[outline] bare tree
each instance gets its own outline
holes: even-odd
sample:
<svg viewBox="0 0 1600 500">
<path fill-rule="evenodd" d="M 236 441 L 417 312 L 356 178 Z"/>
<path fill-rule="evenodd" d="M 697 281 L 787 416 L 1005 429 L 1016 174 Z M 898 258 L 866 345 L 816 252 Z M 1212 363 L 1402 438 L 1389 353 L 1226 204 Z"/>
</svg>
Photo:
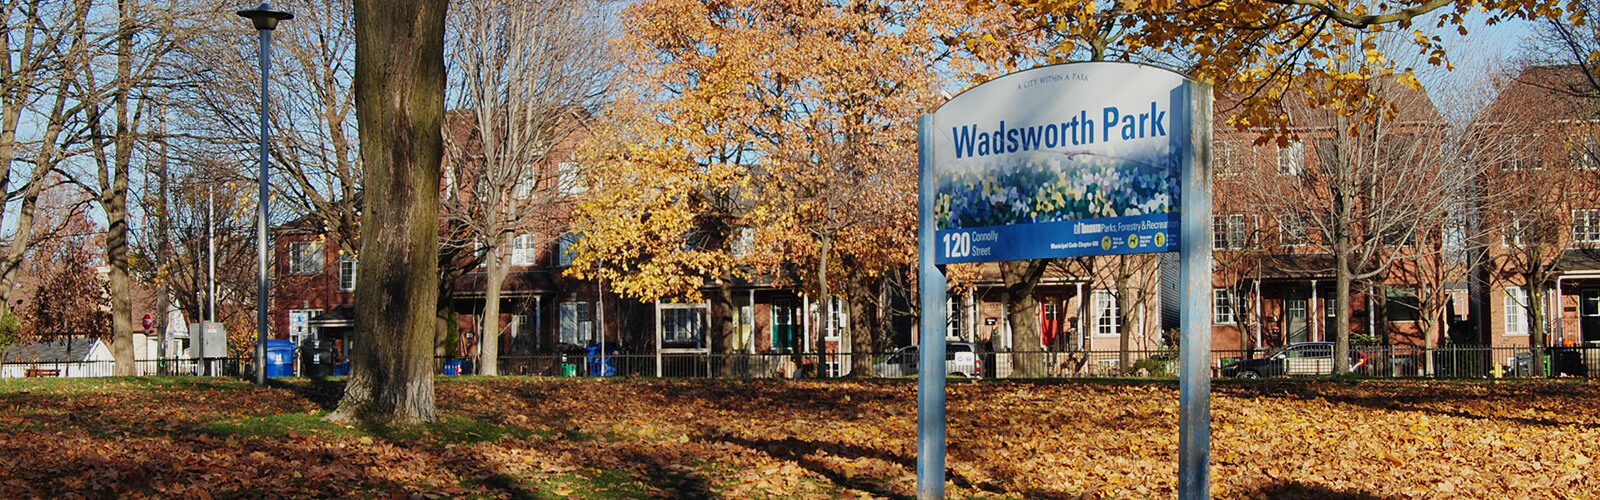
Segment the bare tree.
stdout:
<svg viewBox="0 0 1600 500">
<path fill-rule="evenodd" d="M 270 151 L 274 198 L 288 210 L 273 210 L 274 214 L 293 214 L 313 217 L 330 240 L 346 255 L 356 256 L 359 244 L 361 168 L 356 141 L 355 97 L 352 91 L 355 38 L 350 0 L 318 1 L 288 0 L 274 4 L 295 14 L 294 21 L 274 33 L 274 68 L 283 68 L 270 75 L 272 137 Z M 240 34 L 249 29 L 230 12 L 217 12 L 211 22 L 231 28 L 201 33 L 182 44 L 181 62 L 194 67 L 201 84 L 175 88 L 176 98 L 195 104 L 179 108 L 182 132 L 192 139 L 185 147 L 204 157 L 230 157 L 247 178 L 255 163 L 258 114 L 239 112 L 259 107 L 256 47 L 251 43 L 240 43 Z M 275 216 L 274 224 L 288 219 Z"/>
<path fill-rule="evenodd" d="M 1331 269 L 1315 269 L 1320 272 L 1332 271 L 1335 277 L 1335 339 L 1334 360 L 1336 373 L 1349 373 L 1350 307 L 1351 291 L 1356 282 L 1382 281 L 1396 262 L 1437 254 L 1437 250 L 1421 250 L 1452 207 L 1469 176 L 1466 171 L 1441 154 L 1445 125 L 1424 92 L 1395 78 L 1373 77 L 1364 90 L 1379 99 L 1344 101 L 1335 95 L 1323 95 L 1285 104 L 1286 112 L 1304 131 L 1297 137 L 1279 137 L 1278 174 L 1255 177 L 1254 200 L 1266 212 L 1291 217 L 1304 226 L 1307 246 L 1332 255 Z M 1408 246 L 1411 251 L 1395 251 Z"/>
<path fill-rule="evenodd" d="M 72 96 L 84 105 L 87 156 L 91 159 L 83 169 L 68 172 L 74 181 L 94 197 L 107 218 L 106 249 L 112 309 L 112 351 L 118 376 L 134 374 L 129 271 L 130 231 L 129 190 L 134 164 L 144 159 L 138 154 L 151 132 L 153 110 L 160 106 L 153 97 L 155 90 L 170 84 L 176 75 L 186 74 L 171 55 L 190 37 L 209 29 L 202 20 L 206 12 L 215 12 L 215 6 L 201 6 L 178 2 L 149 7 L 135 0 L 121 0 L 105 8 L 97 8 L 88 0 L 83 0 L 89 11 L 87 22 L 88 43 L 76 54 L 81 58 Z"/>
<path fill-rule="evenodd" d="M 574 194 L 582 190 L 576 168 L 566 160 L 604 90 L 609 69 L 603 62 L 612 30 L 605 3 L 599 0 L 558 0 L 539 2 L 508 2 L 473 0 L 458 3 L 451 15 L 448 32 L 450 79 L 455 110 L 445 138 L 452 185 L 441 201 L 452 234 L 467 235 L 470 240 L 444 242 L 448 246 L 464 247 L 479 244 L 487 275 L 478 373 L 496 376 L 500 340 L 500 300 L 503 284 L 512 266 L 530 266 L 535 252 L 528 239 L 555 234 L 564 226 Z"/>
<path fill-rule="evenodd" d="M 0 63 L 0 154 L 0 184 L 5 191 L 5 202 L 18 202 L 14 233 L 0 258 L 0 301 L 7 301 L 26 253 L 47 228 L 36 228 L 36 212 L 41 194 L 51 185 L 60 182 L 60 177 L 52 175 L 86 137 L 73 123 L 82 119 L 83 101 L 74 96 L 79 73 L 87 71 L 85 54 L 90 48 L 86 23 L 89 7 L 85 2 L 70 3 L 36 0 L 28 2 L 6 2 L 0 9 L 8 34 L 0 40 L 7 56 Z M 25 120 L 33 123 L 36 134 L 18 135 L 18 127 Z M 7 212 L 0 209 L 0 221 Z"/>
</svg>

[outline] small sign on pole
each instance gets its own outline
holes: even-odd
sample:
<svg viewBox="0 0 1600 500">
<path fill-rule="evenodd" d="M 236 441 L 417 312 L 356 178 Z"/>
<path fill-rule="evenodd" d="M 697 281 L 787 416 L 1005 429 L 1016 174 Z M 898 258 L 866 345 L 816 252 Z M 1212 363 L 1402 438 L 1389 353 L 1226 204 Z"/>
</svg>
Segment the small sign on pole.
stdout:
<svg viewBox="0 0 1600 500">
<path fill-rule="evenodd" d="M 1180 417 L 1180 498 L 1207 498 L 1209 481 L 1210 211 L 1210 86 L 1165 69 L 1127 63 L 1090 62 L 1048 66 L 1009 74 L 965 91 L 919 121 L 919 272 L 922 304 L 921 367 L 943 365 L 943 327 L 945 320 L 944 264 L 1180 251 L 1181 266 Z M 919 381 L 918 497 L 943 498 L 945 436 L 944 379 L 924 375 Z"/>
</svg>

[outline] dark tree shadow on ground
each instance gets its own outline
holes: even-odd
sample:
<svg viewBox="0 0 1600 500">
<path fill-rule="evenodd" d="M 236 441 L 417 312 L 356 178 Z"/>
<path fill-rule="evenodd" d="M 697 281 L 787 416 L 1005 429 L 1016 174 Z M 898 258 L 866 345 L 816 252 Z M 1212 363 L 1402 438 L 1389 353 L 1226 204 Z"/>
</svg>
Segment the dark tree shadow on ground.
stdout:
<svg viewBox="0 0 1600 500">
<path fill-rule="evenodd" d="M 871 458 L 895 463 L 914 470 L 917 466 L 914 459 L 867 448 L 823 441 L 811 441 L 794 438 L 775 440 L 752 440 L 724 434 L 703 438 L 743 447 L 763 453 L 775 459 L 789 461 L 823 476 L 838 486 L 892 499 L 911 499 L 915 497 L 897 492 L 882 484 L 875 477 L 863 476 L 849 477 L 832 469 L 826 463 L 811 457 L 824 454 L 850 459 Z M 975 487 L 971 481 L 947 468 L 945 477 L 961 487 Z M 978 488 L 993 492 L 1001 492 L 990 485 L 977 485 Z"/>
<path fill-rule="evenodd" d="M 1399 497 L 1375 495 L 1367 492 L 1357 491 L 1345 491 L 1337 490 L 1321 485 L 1307 484 L 1296 481 L 1290 481 L 1262 487 L 1245 496 L 1253 498 L 1282 499 L 1296 500 L 1301 499 L 1334 500 L 1391 500 Z"/>
<path fill-rule="evenodd" d="M 299 381 L 291 381 L 269 378 L 267 383 L 268 387 L 288 390 L 315 404 L 324 411 L 331 411 L 337 408 L 338 404 L 344 393 L 346 381 L 342 378 L 336 380 L 324 377 L 314 377 Z"/>
<path fill-rule="evenodd" d="M 1590 385 L 1528 384 L 1481 385 L 1464 382 L 1459 391 L 1449 390 L 1450 385 L 1424 385 L 1401 383 L 1387 383 L 1383 391 L 1364 390 L 1346 392 L 1360 382 L 1300 381 L 1285 380 L 1220 384 L 1213 389 L 1216 393 L 1251 399 L 1283 399 L 1307 401 L 1318 399 L 1333 403 L 1387 411 L 1425 413 L 1430 415 L 1488 421 L 1506 421 L 1534 427 L 1560 427 L 1573 426 L 1586 429 L 1598 428 L 1600 424 L 1553 417 L 1530 417 L 1518 415 L 1487 415 L 1456 408 L 1452 402 L 1472 400 L 1476 402 L 1490 400 L 1508 409 L 1530 408 L 1534 401 L 1544 398 L 1587 399 L 1600 407 L 1600 394 Z M 1487 389 L 1488 395 L 1468 390 Z"/>
</svg>

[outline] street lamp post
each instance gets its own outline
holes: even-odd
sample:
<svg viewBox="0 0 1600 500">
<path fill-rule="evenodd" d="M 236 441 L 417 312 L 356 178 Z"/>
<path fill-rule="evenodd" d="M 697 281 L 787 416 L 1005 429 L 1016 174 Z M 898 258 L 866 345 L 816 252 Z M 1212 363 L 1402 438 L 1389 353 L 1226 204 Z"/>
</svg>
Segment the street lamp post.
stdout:
<svg viewBox="0 0 1600 500">
<path fill-rule="evenodd" d="M 273 10 L 267 2 L 255 8 L 237 11 L 237 15 L 250 19 L 259 34 L 259 47 L 258 54 L 261 78 L 260 88 L 261 96 L 260 116 L 259 179 L 257 234 L 258 280 L 257 315 L 257 328 L 255 356 L 256 360 L 256 383 L 264 386 L 266 382 L 266 363 L 267 301 L 267 233 L 268 207 L 268 81 L 270 66 L 271 34 L 281 20 L 293 19 L 293 15 L 287 12 Z"/>
</svg>

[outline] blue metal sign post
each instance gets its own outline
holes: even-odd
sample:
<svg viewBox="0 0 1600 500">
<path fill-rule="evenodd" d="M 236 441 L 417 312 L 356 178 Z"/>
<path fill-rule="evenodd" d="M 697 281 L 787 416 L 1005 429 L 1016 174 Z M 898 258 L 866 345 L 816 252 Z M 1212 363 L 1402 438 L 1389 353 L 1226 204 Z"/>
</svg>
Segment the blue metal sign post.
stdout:
<svg viewBox="0 0 1600 500">
<path fill-rule="evenodd" d="M 943 264 L 1179 251 L 1181 265 L 1179 497 L 1186 499 L 1209 498 L 1211 242 L 1210 86 L 1166 70 L 1137 64 L 1093 62 L 1049 66 L 1010 74 L 965 91 L 919 121 L 919 288 L 921 301 L 917 481 L 919 499 L 943 498 L 946 436 L 945 362 L 946 282 Z"/>
</svg>

